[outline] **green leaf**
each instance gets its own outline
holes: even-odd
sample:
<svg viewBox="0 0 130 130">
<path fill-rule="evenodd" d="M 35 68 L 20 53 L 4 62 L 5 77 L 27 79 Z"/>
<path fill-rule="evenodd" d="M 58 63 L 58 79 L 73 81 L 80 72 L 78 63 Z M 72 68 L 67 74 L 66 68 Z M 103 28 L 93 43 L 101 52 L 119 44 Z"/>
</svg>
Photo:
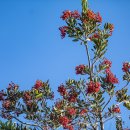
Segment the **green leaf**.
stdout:
<svg viewBox="0 0 130 130">
<path fill-rule="evenodd" d="M 36 98 L 40 98 L 44 95 L 41 93 L 37 95 L 36 94 Z"/>
</svg>

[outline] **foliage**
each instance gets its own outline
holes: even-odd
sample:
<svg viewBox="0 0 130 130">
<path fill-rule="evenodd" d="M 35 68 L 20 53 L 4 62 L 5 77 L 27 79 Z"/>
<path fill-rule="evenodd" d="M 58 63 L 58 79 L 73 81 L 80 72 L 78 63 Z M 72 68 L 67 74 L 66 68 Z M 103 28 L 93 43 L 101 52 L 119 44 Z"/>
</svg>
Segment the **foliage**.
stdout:
<svg viewBox="0 0 130 130">
<path fill-rule="evenodd" d="M 21 124 L 21 125 L 14 123 L 11 121 L 4 122 L 0 121 L 0 130 L 35 130 L 37 129 L 32 129 L 25 126 Z"/>
</svg>

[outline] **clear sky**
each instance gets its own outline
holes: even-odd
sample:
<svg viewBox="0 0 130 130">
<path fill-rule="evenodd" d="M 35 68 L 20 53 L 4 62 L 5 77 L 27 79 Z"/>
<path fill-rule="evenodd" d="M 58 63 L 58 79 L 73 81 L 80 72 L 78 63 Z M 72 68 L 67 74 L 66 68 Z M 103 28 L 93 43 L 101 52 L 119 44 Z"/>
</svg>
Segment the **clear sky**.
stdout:
<svg viewBox="0 0 130 130">
<path fill-rule="evenodd" d="M 9 82 L 12 81 L 20 85 L 22 90 L 23 89 L 31 88 L 35 81 L 38 79 L 45 81 L 49 78 L 52 89 L 56 92 L 58 85 L 59 85 L 69 78 L 73 78 L 77 79 L 81 77 L 75 75 L 75 66 L 87 63 L 86 53 L 83 47 L 81 47 L 78 43 L 74 43 L 68 38 L 61 40 L 60 35 L 58 28 L 65 23 L 59 18 L 63 10 L 76 10 L 81 11 L 80 0 L 41 0 L 0 0 L 0 89 L 3 89 L 7 87 Z M 106 57 L 113 61 L 113 71 L 117 76 L 120 80 L 122 74 L 121 67 L 123 61 L 130 61 L 130 45 L 129 41 L 130 37 L 130 0 L 98 0 L 100 1 L 93 0 L 89 0 L 89 4 L 91 8 L 95 11 L 100 11 L 103 18 L 103 22 L 110 22 L 115 25 L 115 29 L 112 37 L 110 38 L 109 43 L 108 51 Z M 122 115 L 126 118 L 128 115 L 127 111 Z M 112 126 L 107 126 L 109 130 L 113 128 Z M 125 111 L 123 108 L 122 111 Z M 130 122 L 128 119 L 127 122 Z M 120 87 L 120 85 L 117 86 Z"/>
</svg>

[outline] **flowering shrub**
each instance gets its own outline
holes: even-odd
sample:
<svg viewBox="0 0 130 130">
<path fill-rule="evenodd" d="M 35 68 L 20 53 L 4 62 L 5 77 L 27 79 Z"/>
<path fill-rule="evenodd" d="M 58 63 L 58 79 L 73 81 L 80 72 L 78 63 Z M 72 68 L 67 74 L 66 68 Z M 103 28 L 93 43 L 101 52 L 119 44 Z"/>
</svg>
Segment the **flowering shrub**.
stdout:
<svg viewBox="0 0 130 130">
<path fill-rule="evenodd" d="M 102 27 L 102 18 L 99 12 L 97 13 L 93 12 L 92 10 L 88 9 L 88 4 L 86 0 L 82 0 L 82 12 L 80 13 L 77 11 L 71 11 L 67 10 L 61 15 L 61 19 L 65 21 L 66 25 L 59 28 L 61 34 L 61 38 L 70 37 L 75 42 L 80 42 L 82 46 L 84 46 L 87 54 L 88 64 L 86 65 L 83 64 L 76 66 L 75 70 L 77 75 L 86 75 L 85 79 L 81 79 L 77 81 L 73 79 L 70 79 L 63 84 L 59 85 L 58 90 L 62 98 L 56 100 L 53 106 L 50 106 L 48 102 L 49 100 L 53 100 L 55 94 L 52 92 L 48 81 L 44 82 L 38 79 L 31 90 L 21 91 L 19 90 L 19 86 L 13 83 L 9 84 L 8 88 L 4 91 L 5 90 L 0 91 L 1 111 L 1 117 L 10 120 L 14 119 L 20 123 L 29 126 L 44 130 L 55 129 L 61 127 L 64 129 L 72 130 L 79 129 L 90 129 L 95 130 L 99 129 L 104 130 L 105 123 L 111 119 L 116 118 L 116 126 L 117 130 L 122 130 L 122 120 L 120 114 L 121 113 L 120 106 L 121 104 L 130 111 L 130 96 L 127 94 L 128 90 L 127 86 L 129 85 L 130 79 L 130 62 L 124 62 L 122 67 L 123 73 L 123 79 L 126 83 L 126 85 L 120 89 L 115 90 L 116 86 L 115 84 L 119 84 L 119 80 L 111 70 L 112 62 L 105 58 L 105 54 L 107 50 L 108 42 L 108 38 L 111 36 L 114 29 L 114 25 L 110 23 L 105 23 Z M 27 121 L 31 121 L 32 123 L 27 123 L 20 120 L 20 116 L 23 116 Z M 92 50 L 93 56 L 90 55 L 90 50 Z M 112 105 L 108 104 L 112 101 Z"/>
</svg>

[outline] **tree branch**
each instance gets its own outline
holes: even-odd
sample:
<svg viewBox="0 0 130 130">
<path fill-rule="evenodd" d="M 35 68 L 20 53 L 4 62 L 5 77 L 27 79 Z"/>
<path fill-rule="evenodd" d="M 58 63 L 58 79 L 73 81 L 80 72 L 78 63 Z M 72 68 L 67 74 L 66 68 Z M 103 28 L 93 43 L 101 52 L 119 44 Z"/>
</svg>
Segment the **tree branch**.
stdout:
<svg viewBox="0 0 130 130">
<path fill-rule="evenodd" d="M 30 126 L 34 126 L 38 127 L 42 130 L 43 130 L 43 128 L 37 124 L 35 124 L 27 123 L 23 122 L 16 117 L 14 116 L 11 117 L 13 118 L 22 124 Z"/>
<path fill-rule="evenodd" d="M 102 113 L 105 108 L 110 102 L 112 98 L 111 96 L 108 101 L 103 108 L 102 111 Z"/>
<path fill-rule="evenodd" d="M 110 120 L 116 116 L 112 116 L 112 117 L 105 120 L 102 122 L 104 123 Z"/>
<path fill-rule="evenodd" d="M 99 114 L 100 124 L 100 126 L 101 130 L 104 130 L 104 125 L 102 115 L 101 111 Z"/>
<path fill-rule="evenodd" d="M 91 67 L 90 56 L 88 48 L 88 45 L 86 44 L 85 46 L 87 54 L 88 61 L 90 73 L 90 80 L 92 80 L 92 78 Z"/>
</svg>

